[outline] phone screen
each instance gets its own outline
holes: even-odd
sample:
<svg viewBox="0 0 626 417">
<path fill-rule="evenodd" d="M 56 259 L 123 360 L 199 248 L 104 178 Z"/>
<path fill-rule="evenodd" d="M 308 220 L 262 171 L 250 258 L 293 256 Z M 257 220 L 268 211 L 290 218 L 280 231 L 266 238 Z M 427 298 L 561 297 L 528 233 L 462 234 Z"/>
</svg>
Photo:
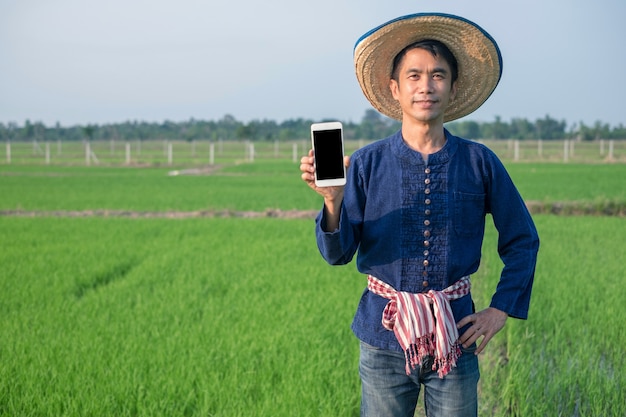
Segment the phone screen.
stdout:
<svg viewBox="0 0 626 417">
<path fill-rule="evenodd" d="M 324 180 L 340 178 L 344 177 L 343 147 L 342 142 L 342 134 L 341 129 L 325 130 L 313 131 L 313 136 L 315 157 L 316 175 L 319 180 Z"/>
</svg>

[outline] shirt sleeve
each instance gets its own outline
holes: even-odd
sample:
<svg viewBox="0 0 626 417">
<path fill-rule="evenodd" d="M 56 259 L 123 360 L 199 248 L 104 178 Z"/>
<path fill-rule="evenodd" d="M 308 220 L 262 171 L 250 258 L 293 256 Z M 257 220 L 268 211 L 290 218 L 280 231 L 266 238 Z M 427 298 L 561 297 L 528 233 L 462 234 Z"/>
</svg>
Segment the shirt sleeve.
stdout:
<svg viewBox="0 0 626 417">
<path fill-rule="evenodd" d="M 488 210 L 492 215 L 495 226 L 498 232 L 498 242 L 497 247 L 499 255 L 504 265 L 496 291 L 492 298 L 490 306 L 505 312 L 514 318 L 527 319 L 532 287 L 533 286 L 539 243 L 538 233 L 530 214 L 522 198 L 509 175 L 500 161 L 495 156 L 492 160 L 494 169 L 490 172 L 488 196 Z"/>
<path fill-rule="evenodd" d="M 326 223 L 325 210 L 321 210 L 316 219 L 316 233 L 318 248 L 323 258 L 331 265 L 343 265 L 351 262 L 360 244 L 365 197 L 359 169 L 358 158 L 356 154 L 351 157 L 351 163 L 347 173 L 347 182 L 344 191 L 344 196 L 340 213 L 339 228 L 334 231 L 326 232 L 324 227 Z"/>
</svg>

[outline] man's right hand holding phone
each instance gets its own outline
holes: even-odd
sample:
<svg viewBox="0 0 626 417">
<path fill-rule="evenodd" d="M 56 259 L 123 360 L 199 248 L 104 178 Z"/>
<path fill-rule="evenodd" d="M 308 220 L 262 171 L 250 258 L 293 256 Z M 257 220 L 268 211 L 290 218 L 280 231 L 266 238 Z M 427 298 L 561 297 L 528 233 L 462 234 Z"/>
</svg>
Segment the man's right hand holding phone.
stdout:
<svg viewBox="0 0 626 417">
<path fill-rule="evenodd" d="M 302 156 L 300 168 L 302 180 L 306 182 L 308 186 L 324 198 L 324 207 L 326 220 L 326 224 L 323 230 L 331 232 L 338 229 L 339 225 L 339 218 L 341 206 L 343 200 L 344 186 L 317 187 L 315 183 L 315 176 L 314 153 L 311 148 L 307 156 Z M 350 160 L 349 156 L 345 156 L 344 159 L 345 168 L 349 167 Z"/>
</svg>

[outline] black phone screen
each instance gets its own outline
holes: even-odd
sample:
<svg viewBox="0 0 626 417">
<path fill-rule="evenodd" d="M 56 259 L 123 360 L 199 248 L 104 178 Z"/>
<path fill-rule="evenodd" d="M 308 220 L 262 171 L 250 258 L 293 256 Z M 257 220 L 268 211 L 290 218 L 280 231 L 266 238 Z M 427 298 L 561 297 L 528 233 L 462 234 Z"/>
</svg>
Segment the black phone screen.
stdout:
<svg viewBox="0 0 626 417">
<path fill-rule="evenodd" d="M 324 180 L 340 178 L 344 177 L 343 147 L 342 144 L 342 134 L 341 129 L 333 129 L 329 130 L 313 131 L 314 151 L 316 171 L 316 175 L 319 180 Z"/>
</svg>

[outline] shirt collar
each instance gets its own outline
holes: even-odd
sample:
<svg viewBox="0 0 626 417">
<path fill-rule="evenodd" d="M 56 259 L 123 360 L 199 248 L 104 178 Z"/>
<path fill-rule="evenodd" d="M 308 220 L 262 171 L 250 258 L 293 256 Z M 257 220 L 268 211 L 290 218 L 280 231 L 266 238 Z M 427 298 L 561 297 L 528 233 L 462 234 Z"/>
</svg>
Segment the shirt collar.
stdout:
<svg viewBox="0 0 626 417">
<path fill-rule="evenodd" d="M 450 133 L 447 129 L 444 128 L 444 133 L 446 137 L 446 142 L 442 148 L 437 152 L 428 156 L 428 165 L 434 165 L 447 163 L 455 152 L 458 147 L 458 138 Z M 398 157 L 409 160 L 417 164 L 424 164 L 424 160 L 420 153 L 410 148 L 403 140 L 401 130 L 392 136 L 392 147 L 393 151 Z"/>
</svg>

